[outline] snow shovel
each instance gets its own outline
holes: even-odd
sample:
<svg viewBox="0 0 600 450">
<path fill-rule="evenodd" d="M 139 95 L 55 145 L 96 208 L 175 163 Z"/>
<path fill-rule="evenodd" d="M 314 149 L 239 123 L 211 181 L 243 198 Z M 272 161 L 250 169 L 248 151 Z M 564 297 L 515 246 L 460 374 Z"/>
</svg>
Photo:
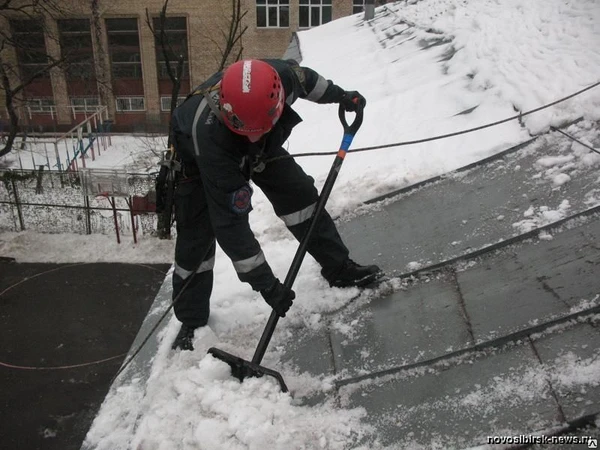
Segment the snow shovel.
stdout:
<svg viewBox="0 0 600 450">
<path fill-rule="evenodd" d="M 347 152 L 355 135 L 363 122 L 363 108 L 359 106 L 354 120 L 350 126 L 347 122 L 344 109 L 340 104 L 339 111 L 339 117 L 344 129 L 344 134 L 340 148 L 336 156 L 320 195 L 308 229 L 298 248 L 284 282 L 286 288 L 291 289 L 298 273 L 306 253 L 309 240 L 316 226 L 317 221 L 325 208 L 326 203 L 329 197 Z M 274 377 L 278 382 L 283 393 L 289 391 L 280 373 L 260 365 L 279 319 L 278 315 L 272 311 L 255 352 L 252 360 L 248 361 L 219 349 L 213 347 L 208 350 L 209 354 L 227 363 L 231 368 L 233 376 L 241 381 L 248 377 L 261 377 L 265 375 Z"/>
</svg>

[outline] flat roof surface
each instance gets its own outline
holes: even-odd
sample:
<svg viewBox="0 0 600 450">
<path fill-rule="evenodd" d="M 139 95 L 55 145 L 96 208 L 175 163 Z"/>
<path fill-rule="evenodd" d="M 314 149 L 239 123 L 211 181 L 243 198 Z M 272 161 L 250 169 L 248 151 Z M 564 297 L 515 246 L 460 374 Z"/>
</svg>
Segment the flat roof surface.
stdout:
<svg viewBox="0 0 600 450">
<path fill-rule="evenodd" d="M 527 143 L 481 163 L 405 189 L 362 208 L 340 223 L 340 232 L 351 250 L 351 256 L 360 263 L 378 262 L 392 278 L 341 310 L 322 317 L 322 327 L 286 328 L 292 334 L 278 370 L 285 379 L 287 373 L 334 377 L 335 388 L 295 400 L 307 405 L 334 399 L 339 408 L 363 407 L 379 441 L 394 448 L 466 448 L 488 444 L 488 436 L 524 434 L 597 435 L 600 390 L 594 370 L 600 344 L 600 207 L 591 205 L 588 194 L 599 178 L 593 167 L 581 168 L 569 184 L 555 187 L 551 178 L 539 177 L 538 159 L 569 153 L 569 143 Z M 158 344 L 156 333 L 117 384 L 146 375 Z M 136 350 L 157 319 L 157 312 L 168 308 L 171 290 L 165 280 L 132 348 Z M 557 444 L 539 448 L 587 448 Z"/>
</svg>

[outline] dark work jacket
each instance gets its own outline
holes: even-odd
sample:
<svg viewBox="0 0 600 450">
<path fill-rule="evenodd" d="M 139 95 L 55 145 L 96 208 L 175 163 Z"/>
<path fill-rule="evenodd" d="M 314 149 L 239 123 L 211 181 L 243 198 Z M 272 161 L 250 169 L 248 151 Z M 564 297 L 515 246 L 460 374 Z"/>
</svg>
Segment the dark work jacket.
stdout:
<svg viewBox="0 0 600 450">
<path fill-rule="evenodd" d="M 293 128 L 303 119 L 290 107 L 299 97 L 318 103 L 340 103 L 345 91 L 310 68 L 302 67 L 292 60 L 264 60 L 278 71 L 284 89 L 286 102 L 282 115 L 272 130 L 257 143 L 251 143 L 246 137 L 234 133 L 227 128 L 203 100 L 204 95 L 213 95 L 214 101 L 218 105 L 218 86 L 223 74 L 216 73 L 196 89 L 174 112 L 172 120 L 173 142 L 185 168 L 197 167 L 203 185 L 213 230 L 220 246 L 233 262 L 240 280 L 250 283 L 254 290 L 266 289 L 274 282 L 274 276 L 249 225 L 248 216 L 252 205 L 242 202 L 242 209 L 236 201 L 241 194 L 251 194 L 249 183 L 254 161 L 263 157 L 267 157 L 271 150 L 280 148 L 289 136 Z M 217 86 L 208 94 L 206 89 Z"/>
</svg>

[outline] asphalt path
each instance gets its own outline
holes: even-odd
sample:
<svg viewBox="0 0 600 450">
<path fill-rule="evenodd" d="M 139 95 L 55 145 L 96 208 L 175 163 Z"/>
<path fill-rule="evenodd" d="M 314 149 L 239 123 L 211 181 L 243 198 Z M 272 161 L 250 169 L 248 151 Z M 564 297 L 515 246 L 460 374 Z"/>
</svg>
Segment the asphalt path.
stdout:
<svg viewBox="0 0 600 450">
<path fill-rule="evenodd" d="M 28 449 L 63 450 L 79 449 L 84 438 L 109 388 L 111 380 L 123 361 L 170 266 L 110 263 L 68 264 L 20 264 L 5 258 L 0 260 L 0 382 L 2 392 L 0 403 L 0 447 L 4 450 Z"/>
</svg>

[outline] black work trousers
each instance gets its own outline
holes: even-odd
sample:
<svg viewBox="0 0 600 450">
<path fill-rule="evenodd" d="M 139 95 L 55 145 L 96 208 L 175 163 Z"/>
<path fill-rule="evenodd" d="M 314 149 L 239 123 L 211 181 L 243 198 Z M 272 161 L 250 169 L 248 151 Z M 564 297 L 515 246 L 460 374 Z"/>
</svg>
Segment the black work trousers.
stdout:
<svg viewBox="0 0 600 450">
<path fill-rule="evenodd" d="M 211 224 L 202 184 L 199 179 L 181 181 L 177 188 L 175 196 L 175 212 L 177 231 L 177 237 L 175 253 L 175 271 L 173 277 L 173 300 L 178 296 L 189 277 L 193 277 L 174 305 L 175 316 L 183 323 L 192 327 L 206 326 L 210 312 L 210 299 L 213 283 L 213 270 L 215 254 L 215 237 Z M 253 172 L 252 181 L 261 189 L 272 204 L 277 215 L 284 220 L 288 228 L 300 242 L 310 223 L 310 217 L 318 199 L 318 194 L 312 177 L 308 176 L 292 158 L 285 158 L 268 163 L 262 172 Z M 308 246 L 308 251 L 322 267 L 322 274 L 326 276 L 338 270 L 344 261 L 348 258 L 349 252 L 342 240 L 330 215 L 324 210 L 315 229 Z M 268 156 L 289 155 L 282 148 Z"/>
</svg>

